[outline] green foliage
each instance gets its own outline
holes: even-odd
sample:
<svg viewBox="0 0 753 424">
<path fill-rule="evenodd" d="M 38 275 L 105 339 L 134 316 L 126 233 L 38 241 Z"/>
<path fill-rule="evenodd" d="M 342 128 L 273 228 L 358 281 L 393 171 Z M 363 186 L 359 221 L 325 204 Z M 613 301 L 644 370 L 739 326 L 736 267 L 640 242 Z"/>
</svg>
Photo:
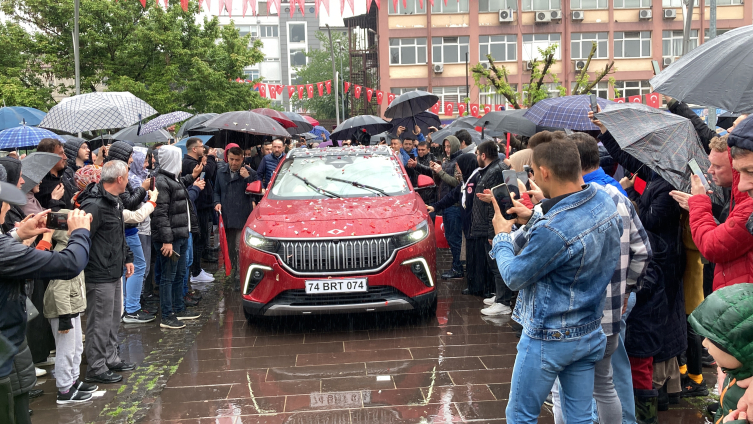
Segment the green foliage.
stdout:
<svg viewBox="0 0 753 424">
<path fill-rule="evenodd" d="M 53 89 L 44 77 L 44 73 L 41 68 L 41 63 L 32 55 L 28 54 L 27 50 L 33 43 L 32 37 L 20 26 L 11 22 L 4 23 L 0 22 L 0 43 L 3 47 L 0 51 L 0 93 L 0 105 L 15 106 L 26 106 L 33 107 L 46 111 L 55 103 L 52 95 Z"/>
<path fill-rule="evenodd" d="M 617 69 L 612 61 L 607 64 L 603 70 L 598 73 L 592 82 L 587 71 L 588 71 L 591 61 L 597 50 L 597 43 L 593 41 L 591 51 L 587 59 L 585 67 L 583 69 L 578 75 L 575 82 L 575 86 L 572 92 L 572 95 L 589 94 L 594 87 L 605 77 L 609 74 L 615 72 Z M 608 79 L 608 84 L 614 89 L 615 97 L 619 97 L 619 92 L 614 86 L 615 80 L 613 76 Z"/>
<path fill-rule="evenodd" d="M 307 52 L 307 64 L 296 71 L 299 84 L 315 84 L 323 81 L 332 80 L 332 91 L 330 95 L 319 96 L 316 90 L 312 99 L 294 100 L 296 106 L 304 108 L 319 119 L 336 119 L 335 106 L 336 98 L 334 94 L 334 77 L 332 73 L 332 64 L 329 39 L 326 33 L 320 31 L 315 34 L 321 45 L 322 49 L 312 49 Z M 344 48 L 339 51 L 335 45 L 334 55 L 336 68 L 339 73 L 342 60 L 342 73 L 341 80 L 349 81 L 349 61 L 347 48 L 348 44 L 348 37 L 338 32 L 332 32 L 332 38 L 333 46 L 338 40 Z"/>
<path fill-rule="evenodd" d="M 250 36 L 241 37 L 233 25 L 221 27 L 217 18 L 198 20 L 199 2 L 190 2 L 187 13 L 181 9 L 179 0 L 170 0 L 167 10 L 149 1 L 144 9 L 138 1 L 96 0 L 81 0 L 80 13 L 80 48 L 81 92 L 92 92 L 98 87 L 113 91 L 129 91 L 146 101 L 161 113 L 177 110 L 189 110 L 197 113 L 239 110 L 267 106 L 269 101 L 260 97 L 248 84 L 238 84 L 233 80 L 244 77 L 243 68 L 263 60 L 260 40 L 250 43 Z M 49 67 L 49 72 L 58 78 L 72 81 L 74 77 L 74 64 L 72 40 L 74 0 L 1 0 L 4 13 L 11 19 L 39 30 L 30 36 L 34 42 L 19 46 L 22 54 L 34 57 Z M 66 94 L 72 94 L 73 85 L 65 86 Z"/>
</svg>

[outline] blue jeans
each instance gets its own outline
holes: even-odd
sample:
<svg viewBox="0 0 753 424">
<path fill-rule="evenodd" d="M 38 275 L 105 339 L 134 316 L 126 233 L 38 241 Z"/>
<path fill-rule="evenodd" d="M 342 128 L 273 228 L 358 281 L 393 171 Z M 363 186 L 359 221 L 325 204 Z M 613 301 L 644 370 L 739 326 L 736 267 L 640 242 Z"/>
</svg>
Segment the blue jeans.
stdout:
<svg viewBox="0 0 753 424">
<path fill-rule="evenodd" d="M 188 294 L 188 281 L 191 274 L 190 270 L 194 260 L 194 254 L 192 234 L 189 233 L 188 242 L 188 246 L 186 256 L 186 264 L 187 270 L 183 280 L 183 289 L 182 293 L 184 297 Z"/>
<path fill-rule="evenodd" d="M 182 238 L 178 239 L 174 239 L 172 245 L 174 251 L 180 255 L 177 261 L 173 261 L 170 257 L 163 256 L 160 251 L 157 261 L 159 262 L 160 274 L 159 288 L 162 317 L 166 318 L 176 313 L 181 312 L 186 309 L 183 300 L 183 283 L 184 277 L 187 271 L 186 261 L 188 244 L 188 238 Z M 162 243 L 153 243 L 158 252 L 162 249 Z"/>
<path fill-rule="evenodd" d="M 513 371 L 509 400 L 506 410 L 507 422 L 511 424 L 529 423 L 533 424 L 537 423 L 541 408 L 554 383 L 555 379 L 559 378 L 562 388 L 562 407 L 569 424 L 591 424 L 591 405 L 594 381 L 595 364 L 603 358 L 606 346 L 606 337 L 600 329 L 578 339 L 562 341 L 547 341 L 529 338 L 524 331 L 517 346 L 517 353 Z"/>
<path fill-rule="evenodd" d="M 126 236 L 126 242 L 133 254 L 134 258 L 133 262 L 134 268 L 134 273 L 126 279 L 123 288 L 125 313 L 135 313 L 141 309 L 140 301 L 146 268 L 146 262 L 141 243 L 138 233 L 130 236 Z"/>
<path fill-rule="evenodd" d="M 463 228 L 462 221 L 462 209 L 458 206 L 452 206 L 445 209 L 443 213 L 443 221 L 445 233 L 445 237 L 449 244 L 452 256 L 452 269 L 458 271 L 462 272 L 463 268 L 460 260 L 462 245 L 462 232 Z"/>
<path fill-rule="evenodd" d="M 622 316 L 620 339 L 617 349 L 611 358 L 613 371 L 613 382 L 622 406 L 623 424 L 636 424 L 635 409 L 635 402 L 633 390 L 631 369 L 627 353 L 624 346 L 624 341 L 626 324 L 626 320 L 634 306 L 636 302 L 636 293 L 631 293 L 629 297 L 628 303 L 626 311 Z"/>
</svg>

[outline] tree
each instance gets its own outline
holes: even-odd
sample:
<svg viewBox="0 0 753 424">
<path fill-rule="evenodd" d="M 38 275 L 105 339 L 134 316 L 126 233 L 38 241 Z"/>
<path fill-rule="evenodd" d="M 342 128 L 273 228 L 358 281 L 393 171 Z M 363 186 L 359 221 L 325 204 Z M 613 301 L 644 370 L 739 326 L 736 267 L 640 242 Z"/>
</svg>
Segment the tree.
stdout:
<svg viewBox="0 0 753 424">
<path fill-rule="evenodd" d="M 556 61 L 554 55 L 558 45 L 554 44 L 544 49 L 539 49 L 541 59 L 537 58 L 531 61 L 532 67 L 529 83 L 523 85 L 523 91 L 526 95 L 521 98 L 521 94 L 510 86 L 508 78 L 509 73 L 504 65 L 500 66 L 495 65 L 493 56 L 486 54 L 490 69 L 484 69 L 480 63 L 475 65 L 472 70 L 474 81 L 479 88 L 485 90 L 492 88 L 494 92 L 504 96 L 514 109 L 519 109 L 523 106 L 529 108 L 539 101 L 549 97 L 549 91 L 546 86 L 548 82 L 552 83 L 562 96 L 566 94 L 566 88 L 560 84 L 557 75 L 550 69 Z M 593 43 L 592 49 L 588 57 L 585 67 L 578 76 L 573 94 L 584 94 L 590 92 L 593 87 L 607 75 L 615 71 L 614 62 L 608 63 L 603 71 L 599 72 L 593 82 L 589 82 L 588 68 L 597 48 L 597 44 Z M 613 87 L 614 79 L 610 77 L 610 82 Z"/>
<path fill-rule="evenodd" d="M 17 24 L 9 22 L 10 23 L 0 23 L 0 45 L 4 46 L 0 51 L 0 61 L 3 65 L 0 69 L 0 96 L 2 100 L 2 105 L 13 106 L 26 106 L 33 107 L 46 111 L 55 103 L 52 96 L 53 88 L 44 79 L 40 63 L 31 55 L 23 53 L 32 42 L 31 36 Z"/>
<path fill-rule="evenodd" d="M 304 108 L 319 119 L 336 119 L 335 104 L 337 100 L 334 94 L 334 78 L 332 72 L 332 64 L 329 39 L 326 33 L 318 31 L 315 35 L 320 42 L 322 49 L 312 49 L 307 52 L 307 64 L 296 71 L 299 84 L 313 84 L 324 81 L 332 80 L 333 87 L 331 95 L 319 96 L 316 92 L 312 99 L 295 100 L 295 105 Z M 341 80 L 349 81 L 348 54 L 348 39 L 346 35 L 337 32 L 332 34 L 333 45 L 339 42 L 343 49 L 335 49 L 334 55 L 336 67 L 339 73 L 341 60 L 343 65 Z"/>
<path fill-rule="evenodd" d="M 250 43 L 250 36 L 241 37 L 232 24 L 224 27 L 220 26 L 217 18 L 197 20 L 199 9 L 198 2 L 190 2 L 187 13 L 183 11 L 178 0 L 170 0 L 167 10 L 149 1 L 144 9 L 139 2 L 108 0 L 80 0 L 80 50 L 81 92 L 91 92 L 104 85 L 109 91 L 129 91 L 146 101 L 162 114 L 176 110 L 189 110 L 197 113 L 239 110 L 267 106 L 269 101 L 260 97 L 249 85 L 235 83 L 235 78 L 244 78 L 243 68 L 263 60 L 260 40 Z M 2 0 L 3 10 L 11 19 L 37 29 L 25 53 L 38 57 L 59 79 L 74 79 L 74 67 L 72 40 L 73 16 L 73 0 Z M 65 89 L 67 94 L 71 94 L 73 88 L 70 84 Z"/>
</svg>

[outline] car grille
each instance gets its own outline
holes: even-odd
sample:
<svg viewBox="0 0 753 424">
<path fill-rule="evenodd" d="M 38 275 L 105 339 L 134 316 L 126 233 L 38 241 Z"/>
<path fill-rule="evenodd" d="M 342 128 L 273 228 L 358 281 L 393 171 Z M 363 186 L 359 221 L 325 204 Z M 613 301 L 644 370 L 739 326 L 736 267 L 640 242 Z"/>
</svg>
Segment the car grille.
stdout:
<svg viewBox="0 0 753 424">
<path fill-rule="evenodd" d="M 304 289 L 287 290 L 279 294 L 270 304 L 280 304 L 294 306 L 330 306 L 346 304 L 358 304 L 365 303 L 384 302 L 405 296 L 395 288 L 390 286 L 374 286 L 369 288 L 367 292 L 351 293 L 311 294 L 306 294 Z"/>
<path fill-rule="evenodd" d="M 394 244 L 391 237 L 332 240 L 316 240 L 298 241 L 280 240 L 280 246 L 278 252 L 284 263 L 295 271 L 304 273 L 319 272 L 360 271 L 378 269 L 388 261 L 394 250 Z"/>
</svg>

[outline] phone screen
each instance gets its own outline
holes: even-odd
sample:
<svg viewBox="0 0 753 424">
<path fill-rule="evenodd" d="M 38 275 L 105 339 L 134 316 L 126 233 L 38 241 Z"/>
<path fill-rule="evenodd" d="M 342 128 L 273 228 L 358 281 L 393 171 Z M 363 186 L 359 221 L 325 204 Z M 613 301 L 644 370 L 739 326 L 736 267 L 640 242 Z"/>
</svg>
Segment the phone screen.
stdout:
<svg viewBox="0 0 753 424">
<path fill-rule="evenodd" d="M 657 60 L 651 60 L 652 64 L 654 75 L 658 75 L 661 71 L 659 64 Z"/>
<path fill-rule="evenodd" d="M 180 258 L 181 255 L 174 251 L 173 251 L 170 257 L 171 260 L 175 262 L 178 262 Z"/>
<path fill-rule="evenodd" d="M 592 94 L 590 96 L 590 104 L 592 112 L 597 113 L 598 111 L 598 106 L 597 99 L 596 95 Z"/>
<path fill-rule="evenodd" d="M 508 214 L 506 211 L 512 207 L 513 207 L 513 203 L 509 188 L 505 183 L 499 185 L 492 188 L 492 193 L 496 200 L 505 219 L 510 220 L 517 218 L 517 214 Z"/>
<path fill-rule="evenodd" d="M 690 167 L 692 172 L 700 178 L 703 185 L 706 190 L 711 190 L 710 186 L 705 176 L 705 175 L 700 168 L 695 159 L 691 159 L 688 163 L 689 167 Z"/>
<path fill-rule="evenodd" d="M 521 181 L 525 186 L 526 190 L 530 190 L 530 184 L 528 176 L 528 173 L 524 171 L 525 172 L 518 172 L 517 175 L 517 179 Z"/>
<path fill-rule="evenodd" d="M 68 230 L 67 219 L 67 214 L 63 213 L 58 213 L 50 212 L 47 217 L 46 228 L 56 230 Z"/>
<path fill-rule="evenodd" d="M 155 177 L 152 176 L 150 180 L 150 191 L 153 191 L 155 188 Z"/>
<path fill-rule="evenodd" d="M 204 180 L 205 174 L 205 172 L 202 172 L 199 177 L 199 179 Z"/>
</svg>

